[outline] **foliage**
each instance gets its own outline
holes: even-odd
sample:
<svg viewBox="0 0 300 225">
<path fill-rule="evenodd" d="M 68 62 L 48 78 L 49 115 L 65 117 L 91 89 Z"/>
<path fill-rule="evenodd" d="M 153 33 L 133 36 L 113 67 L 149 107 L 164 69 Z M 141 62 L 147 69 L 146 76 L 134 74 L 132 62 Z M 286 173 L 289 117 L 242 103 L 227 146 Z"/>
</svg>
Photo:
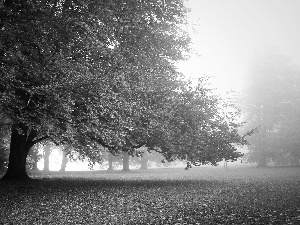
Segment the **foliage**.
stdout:
<svg viewBox="0 0 300 225">
<path fill-rule="evenodd" d="M 40 144 L 42 143 L 39 143 L 35 145 L 31 148 L 27 157 L 27 168 L 33 170 L 37 170 L 37 165 L 38 161 L 42 158 L 42 154 L 39 152 Z"/>
<path fill-rule="evenodd" d="M 273 169 L 241 168 L 226 170 L 216 167 L 211 168 L 194 168 L 188 171 L 180 169 L 156 169 L 140 172 L 134 172 L 125 174 L 121 172 L 105 172 L 59 173 L 47 174 L 38 181 L 39 186 L 29 182 L 18 182 L 10 183 L 2 181 L 0 187 L 0 218 L 3 223 L 20 224 L 41 224 L 45 223 L 54 224 L 192 224 L 299 224 L 300 220 L 299 202 L 300 198 L 300 186 L 299 168 L 279 168 Z"/>
<path fill-rule="evenodd" d="M 94 1 L 87 1 L 83 4 L 77 1 L 66 0 L 61 2 L 51 1 L 49 3 L 25 1 L 24 8 L 19 9 L 15 1 L 7 1 L 10 7 L 2 7 L 2 34 L 1 39 L 3 52 L 2 53 L 1 107 L 7 115 L 20 130 L 19 124 L 29 127 L 34 134 L 34 140 L 38 138 L 49 138 L 55 141 L 68 141 L 83 146 L 90 144 L 89 139 L 113 147 L 118 147 L 124 144 L 128 135 L 128 130 L 136 129 L 138 117 L 144 114 L 146 109 L 151 112 L 142 101 L 144 97 L 140 95 L 172 88 L 172 84 L 178 75 L 172 65 L 174 60 L 182 59 L 181 52 L 185 50 L 188 42 L 186 35 L 178 26 L 184 19 L 184 8 L 181 1 L 169 1 L 165 6 L 159 1 L 133 2 L 119 1 L 110 2 Z M 75 135 L 82 135 L 81 139 Z"/>
<path fill-rule="evenodd" d="M 17 157 L 23 157 L 24 164 L 30 148 L 35 144 L 45 140 L 58 144 L 69 145 L 83 157 L 88 157 L 92 163 L 101 160 L 102 153 L 100 146 L 107 147 L 114 155 L 126 150 L 131 154 L 139 147 L 144 146 L 161 153 L 169 162 L 177 158 L 188 161 L 188 166 L 211 163 L 214 165 L 223 158 L 234 160 L 241 155 L 236 150 L 234 144 L 247 144 L 243 136 L 239 136 L 236 129 L 241 125 L 234 122 L 235 116 L 222 113 L 221 100 L 210 94 L 210 90 L 205 87 L 203 78 L 199 80 L 195 88 L 188 82 L 183 81 L 180 74 L 176 69 L 176 62 L 184 60 L 184 56 L 189 50 L 189 38 L 185 27 L 187 10 L 182 0 L 168 1 L 155 0 L 143 1 L 132 1 L 126 0 L 106 1 L 87 0 L 83 1 L 71 0 L 29 1 L 6 0 L 0 7 L 1 30 L 0 39 L 0 76 L 0 108 L 5 117 L 12 121 L 12 138 L 10 152 L 11 167 L 6 175 L 12 179 L 26 177 L 23 164 L 19 166 Z"/>
<path fill-rule="evenodd" d="M 155 149 L 162 153 L 167 160 L 171 161 L 175 159 L 186 160 L 189 168 L 192 165 L 210 164 L 215 165 L 224 158 L 228 160 L 235 160 L 242 155 L 237 150 L 236 145 L 246 145 L 245 136 L 238 133 L 238 129 L 244 124 L 237 122 L 239 112 L 229 101 L 225 101 L 218 96 L 213 95 L 211 91 L 207 86 L 204 78 L 200 78 L 196 86 L 189 82 L 184 83 L 174 95 L 169 100 L 164 103 L 165 114 L 163 120 L 165 122 L 158 130 L 155 141 L 159 140 L 160 149 Z M 251 135 L 254 131 L 249 131 L 244 135 Z M 233 111 L 227 111 L 229 107 Z M 150 142 L 149 148 L 152 147 Z"/>
<path fill-rule="evenodd" d="M 54 1 L 22 1 L 6 0 L 0 9 L 1 24 L 0 45 L 1 49 L 0 60 L 1 65 L 0 100 L 0 107 L 5 117 L 12 121 L 12 131 L 16 136 L 22 136 L 30 147 L 42 140 L 48 139 L 57 143 L 67 143 L 76 147 L 80 154 L 87 154 L 99 144 L 118 150 L 126 143 L 130 146 L 136 144 L 132 137 L 131 130 L 146 130 L 149 124 L 140 120 L 155 116 L 155 110 L 144 103 L 145 97 L 163 95 L 174 88 L 178 74 L 175 69 L 174 62 L 183 59 L 182 53 L 188 50 L 189 39 L 182 26 L 185 21 L 185 8 L 182 1 L 168 1 L 164 3 L 160 1 L 99 1 L 87 0 L 83 2 L 74 0 Z"/>
<path fill-rule="evenodd" d="M 288 58 L 272 49 L 255 57 L 255 60 L 252 65 L 252 70 L 246 81 L 246 87 L 243 94 L 243 108 L 248 125 L 254 127 L 258 127 L 259 132 L 248 139 L 251 145 L 249 153 L 247 157 L 248 161 L 254 162 L 258 162 L 258 159 L 264 159 L 264 164 L 270 161 L 276 161 L 277 158 L 283 155 L 298 159 L 300 153 L 298 149 L 299 131 L 298 127 L 300 111 L 298 97 L 300 93 L 299 84 L 300 86 L 300 70 L 290 64 Z"/>
</svg>

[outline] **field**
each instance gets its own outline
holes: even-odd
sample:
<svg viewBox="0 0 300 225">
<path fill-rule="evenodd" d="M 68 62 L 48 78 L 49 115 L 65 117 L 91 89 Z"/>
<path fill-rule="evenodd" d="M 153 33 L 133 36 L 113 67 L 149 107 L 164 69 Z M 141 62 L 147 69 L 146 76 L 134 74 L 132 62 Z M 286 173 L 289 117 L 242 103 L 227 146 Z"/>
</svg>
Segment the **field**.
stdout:
<svg viewBox="0 0 300 225">
<path fill-rule="evenodd" d="M 153 169 L 146 171 L 133 170 L 132 172 L 126 173 L 119 171 L 110 172 L 104 171 L 80 172 L 81 173 L 69 172 L 62 174 L 53 172 L 45 175 L 31 174 L 35 178 L 39 178 L 39 181 L 29 182 L 0 182 L 0 224 L 281 224 L 300 224 L 300 168 L 272 168 L 260 169 L 251 167 L 226 169 L 219 168 L 193 168 L 187 171 L 183 169 Z"/>
</svg>

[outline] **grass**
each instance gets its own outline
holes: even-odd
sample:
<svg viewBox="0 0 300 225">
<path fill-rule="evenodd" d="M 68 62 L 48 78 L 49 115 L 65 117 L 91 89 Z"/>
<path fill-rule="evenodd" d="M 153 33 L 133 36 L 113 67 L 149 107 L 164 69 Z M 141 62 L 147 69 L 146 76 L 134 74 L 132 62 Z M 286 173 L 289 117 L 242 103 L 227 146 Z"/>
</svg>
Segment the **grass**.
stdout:
<svg viewBox="0 0 300 225">
<path fill-rule="evenodd" d="M 40 181 L 26 183 L 18 182 L 0 182 L 0 224 L 281 224 L 300 224 L 300 167 L 296 168 L 269 168 L 265 169 L 251 168 L 241 168 L 224 170 L 223 168 L 193 168 L 188 171 L 181 169 L 154 169 L 146 171 L 134 171 L 127 173 L 116 171 L 112 172 L 102 171 L 82 172 L 78 173 L 70 172 L 63 174 L 55 172 L 43 175 L 35 174 L 30 175 Z"/>
</svg>

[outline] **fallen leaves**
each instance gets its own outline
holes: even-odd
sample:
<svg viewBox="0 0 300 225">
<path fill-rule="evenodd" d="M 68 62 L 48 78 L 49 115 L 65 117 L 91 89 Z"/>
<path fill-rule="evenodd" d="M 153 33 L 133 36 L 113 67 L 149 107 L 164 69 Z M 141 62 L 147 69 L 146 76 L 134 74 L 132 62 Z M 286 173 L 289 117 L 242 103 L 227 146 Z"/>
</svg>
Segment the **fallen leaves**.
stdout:
<svg viewBox="0 0 300 225">
<path fill-rule="evenodd" d="M 168 169 L 152 170 L 145 172 L 133 172 L 128 174 L 120 173 L 90 172 L 59 178 L 54 174 L 35 183 L 12 183 L 0 182 L 0 224 L 19 223 L 31 224 L 163 224 L 300 224 L 300 168 L 294 168 L 278 170 L 275 172 L 271 170 L 245 169 L 227 171 L 216 169 L 199 168 L 188 171 L 177 169 Z"/>
</svg>

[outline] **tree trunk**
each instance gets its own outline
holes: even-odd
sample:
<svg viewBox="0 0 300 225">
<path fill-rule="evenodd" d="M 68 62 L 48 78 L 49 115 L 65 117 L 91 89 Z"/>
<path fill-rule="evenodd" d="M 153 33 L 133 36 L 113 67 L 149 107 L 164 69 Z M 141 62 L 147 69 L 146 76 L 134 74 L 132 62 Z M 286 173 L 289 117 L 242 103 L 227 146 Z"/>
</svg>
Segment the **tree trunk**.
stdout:
<svg viewBox="0 0 300 225">
<path fill-rule="evenodd" d="M 298 151 L 300 150 L 296 149 L 293 149 L 295 150 L 291 152 L 290 155 L 290 164 L 293 165 L 298 165 L 296 166 L 300 165 L 300 160 L 299 162 L 300 156 L 299 158 Z"/>
<path fill-rule="evenodd" d="M 291 164 L 292 165 L 299 165 L 299 163 L 300 165 L 299 160 L 297 156 L 293 156 L 290 161 Z"/>
<path fill-rule="evenodd" d="M 257 167 L 266 167 L 267 165 L 267 157 L 265 152 L 264 151 L 260 151 L 262 152 L 259 152 L 259 155 L 257 163 Z"/>
<path fill-rule="evenodd" d="M 112 154 L 108 152 L 108 156 L 109 168 L 106 170 L 112 171 L 110 170 L 114 170 L 113 167 L 113 155 Z"/>
<path fill-rule="evenodd" d="M 38 157 L 37 153 L 34 153 L 33 156 L 34 163 L 33 164 L 33 170 L 36 171 L 38 170 L 37 164 L 38 162 Z"/>
<path fill-rule="evenodd" d="M 141 164 L 140 169 L 143 170 L 147 170 L 148 168 L 148 164 L 147 166 L 148 160 L 148 158 L 146 154 L 144 154 L 141 158 Z"/>
<path fill-rule="evenodd" d="M 27 180 L 31 179 L 28 175 L 26 169 L 26 159 L 29 151 L 33 144 L 29 137 L 30 135 L 27 136 L 26 134 L 20 134 L 16 128 L 17 127 L 13 127 L 12 129 L 11 138 L 10 151 L 8 167 L 6 173 L 2 178 L 4 180 Z"/>
<path fill-rule="evenodd" d="M 65 172 L 66 166 L 68 162 L 68 156 L 67 158 L 68 153 L 66 151 L 62 151 L 63 154 L 61 155 L 63 155 L 62 160 L 60 171 L 61 172 Z"/>
<path fill-rule="evenodd" d="M 130 171 L 129 166 L 129 157 L 130 157 L 128 153 L 124 151 L 123 154 L 123 171 Z"/>
<path fill-rule="evenodd" d="M 224 158 L 223 162 L 224 160 L 224 169 L 227 169 L 228 165 L 228 161 Z"/>
<path fill-rule="evenodd" d="M 46 144 L 48 145 L 44 146 L 44 167 L 43 171 L 47 172 L 51 169 L 49 169 L 50 160 L 51 150 L 51 146 L 50 144 Z"/>
<path fill-rule="evenodd" d="M 37 171 L 39 170 L 37 165 L 39 160 L 39 150 L 38 145 L 34 145 L 31 149 L 29 153 L 29 154 L 31 157 L 33 161 L 32 169 L 33 171 Z"/>
</svg>

